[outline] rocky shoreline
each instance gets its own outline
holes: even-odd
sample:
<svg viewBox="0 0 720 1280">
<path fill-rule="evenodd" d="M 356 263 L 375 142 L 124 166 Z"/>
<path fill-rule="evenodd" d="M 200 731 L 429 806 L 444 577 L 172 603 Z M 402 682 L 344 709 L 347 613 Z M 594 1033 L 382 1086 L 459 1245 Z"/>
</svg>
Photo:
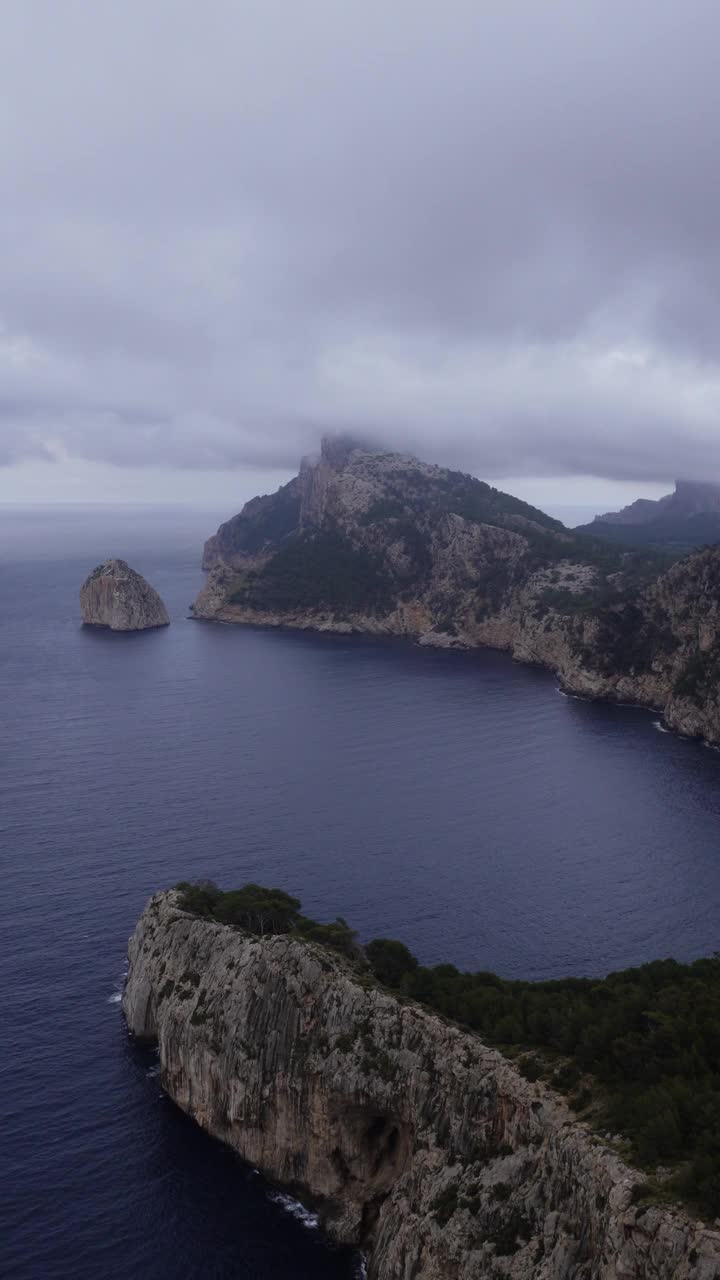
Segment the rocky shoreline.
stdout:
<svg viewBox="0 0 720 1280">
<path fill-rule="evenodd" d="M 677 1209 L 642 1202 L 642 1177 L 576 1119 L 565 1102 L 546 1085 L 525 1080 L 509 1062 L 475 1036 L 412 1003 L 402 1003 L 334 953 L 314 944 L 279 935 L 259 938 L 186 913 L 172 890 L 150 900 L 130 941 L 123 1010 L 132 1034 L 158 1043 L 162 1088 L 197 1122 L 272 1179 L 318 1208 L 322 1225 L 332 1238 L 365 1250 L 370 1280 L 478 1280 L 716 1280 L 720 1275 L 720 1233 Z"/>
<path fill-rule="evenodd" d="M 633 707 L 658 715 L 667 730 L 689 740 L 697 740 L 714 747 L 720 745 L 720 708 L 702 708 L 690 700 L 673 697 L 666 682 L 628 677 L 603 677 L 575 666 L 563 645 L 550 655 L 536 637 L 523 631 L 473 642 L 430 628 L 425 631 L 416 629 L 417 613 L 390 619 L 358 616 L 339 618 L 314 612 L 279 614 L 219 604 L 215 608 L 207 606 L 206 591 L 212 600 L 216 587 L 212 582 L 200 594 L 188 619 L 227 625 L 240 625 L 259 629 L 282 630 L 346 636 L 371 636 L 408 641 L 421 647 L 467 652 L 479 649 L 489 649 L 506 654 L 520 664 L 540 667 L 554 676 L 562 693 L 586 701 Z M 224 576 L 216 571 L 216 580 Z M 557 662 L 559 653 L 565 660 Z"/>
</svg>

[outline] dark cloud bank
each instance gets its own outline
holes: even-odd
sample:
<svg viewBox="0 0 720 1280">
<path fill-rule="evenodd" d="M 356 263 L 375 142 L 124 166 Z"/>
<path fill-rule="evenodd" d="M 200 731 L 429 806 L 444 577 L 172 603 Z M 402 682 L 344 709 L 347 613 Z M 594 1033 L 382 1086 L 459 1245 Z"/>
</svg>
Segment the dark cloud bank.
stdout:
<svg viewBox="0 0 720 1280">
<path fill-rule="evenodd" d="M 327 429 L 362 432 L 488 476 L 578 474 L 644 480 L 720 476 L 720 76 L 720 7 L 712 0 L 587 0 L 393 0 L 277 2 L 147 0 L 9 0 L 4 7 L 1 69 L 0 462 L 68 455 L 123 464 L 197 468 L 292 467 Z"/>
</svg>

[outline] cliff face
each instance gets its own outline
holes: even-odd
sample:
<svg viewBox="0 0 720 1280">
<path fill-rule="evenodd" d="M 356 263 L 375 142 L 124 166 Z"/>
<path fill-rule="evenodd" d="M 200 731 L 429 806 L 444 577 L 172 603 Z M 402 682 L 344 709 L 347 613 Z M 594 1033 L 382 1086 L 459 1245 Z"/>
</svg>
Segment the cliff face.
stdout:
<svg viewBox="0 0 720 1280">
<path fill-rule="evenodd" d="M 255 498 L 246 504 L 242 512 L 222 525 L 216 534 L 208 539 L 204 547 L 202 567 L 208 571 L 221 564 L 234 564 L 245 565 L 254 558 L 262 559 L 263 553 L 269 548 L 276 548 L 286 536 L 292 534 L 297 528 L 300 516 L 300 488 L 297 477 L 274 494 Z"/>
<path fill-rule="evenodd" d="M 720 549 L 695 553 L 660 576 L 660 561 L 644 552 L 626 553 L 578 536 L 540 512 L 469 477 L 399 455 L 376 453 L 330 441 L 317 461 L 303 463 L 299 476 L 275 495 L 254 500 L 206 544 L 205 563 L 214 567 L 193 608 L 194 617 L 266 625 L 411 636 L 423 644 L 463 647 L 485 645 L 506 649 L 519 660 L 539 663 L 555 670 L 566 688 L 581 695 L 636 702 L 659 710 L 674 729 L 720 742 L 720 710 L 714 654 L 720 653 Z"/>
<path fill-rule="evenodd" d="M 326 1230 L 337 1239 L 366 1249 L 370 1280 L 501 1280 L 719 1280 L 720 1235 L 678 1212 L 632 1203 L 638 1176 L 574 1120 L 563 1101 L 542 1085 L 525 1081 L 507 1061 L 476 1038 L 372 986 L 331 952 L 281 936 L 258 939 L 181 912 L 171 891 L 151 899 L 131 939 L 123 1009 L 132 1033 L 158 1042 L 163 1088 L 201 1125 L 263 1171 L 318 1206 Z"/>
<path fill-rule="evenodd" d="M 85 624 L 104 627 L 118 631 L 133 631 L 169 625 L 169 617 L 164 604 L 159 595 L 142 576 L 128 566 L 124 560 L 112 559 L 96 567 L 87 578 L 80 591 L 80 600 L 82 619 Z"/>
</svg>

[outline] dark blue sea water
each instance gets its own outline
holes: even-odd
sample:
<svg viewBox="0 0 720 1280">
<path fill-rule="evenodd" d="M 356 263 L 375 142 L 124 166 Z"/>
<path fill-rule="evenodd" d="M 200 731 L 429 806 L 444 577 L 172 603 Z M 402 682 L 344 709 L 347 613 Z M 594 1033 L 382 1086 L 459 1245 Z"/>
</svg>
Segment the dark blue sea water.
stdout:
<svg viewBox="0 0 720 1280">
<path fill-rule="evenodd" d="M 347 916 L 364 935 L 400 936 L 427 962 L 443 960 L 527 978 L 600 973 L 663 955 L 691 958 L 717 949 L 720 908 L 720 754 L 657 731 L 650 714 L 564 699 L 547 673 L 514 665 L 502 654 L 440 654 L 398 643 L 257 631 L 187 622 L 186 607 L 203 580 L 198 568 L 201 539 L 217 524 L 216 514 L 76 511 L 63 513 L 0 512 L 0 815 L 1 867 L 0 960 L 3 1052 L 0 1273 L 16 1280 L 183 1280 L 197 1277 L 344 1280 L 356 1272 L 356 1259 L 328 1248 L 319 1235 L 272 1200 L 260 1178 L 196 1130 L 159 1092 L 154 1056 L 130 1042 L 118 1011 L 127 939 L 148 895 L 182 878 L 211 876 L 227 887 L 250 879 L 285 886 L 317 917 Z M 162 592 L 174 622 L 169 629 L 125 637 L 80 627 L 76 592 L 90 567 L 110 554 L 124 555 Z"/>
</svg>

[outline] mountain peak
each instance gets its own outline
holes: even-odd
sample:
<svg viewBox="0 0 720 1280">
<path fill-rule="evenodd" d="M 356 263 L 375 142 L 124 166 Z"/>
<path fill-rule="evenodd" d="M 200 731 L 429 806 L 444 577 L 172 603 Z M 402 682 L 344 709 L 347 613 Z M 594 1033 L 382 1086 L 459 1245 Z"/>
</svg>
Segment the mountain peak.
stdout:
<svg viewBox="0 0 720 1280">
<path fill-rule="evenodd" d="M 362 437 L 353 433 L 333 433 L 324 435 L 321 442 L 320 458 L 336 470 L 342 470 L 353 452 L 376 453 L 386 452 L 379 448 L 377 444 L 366 437 Z"/>
</svg>

